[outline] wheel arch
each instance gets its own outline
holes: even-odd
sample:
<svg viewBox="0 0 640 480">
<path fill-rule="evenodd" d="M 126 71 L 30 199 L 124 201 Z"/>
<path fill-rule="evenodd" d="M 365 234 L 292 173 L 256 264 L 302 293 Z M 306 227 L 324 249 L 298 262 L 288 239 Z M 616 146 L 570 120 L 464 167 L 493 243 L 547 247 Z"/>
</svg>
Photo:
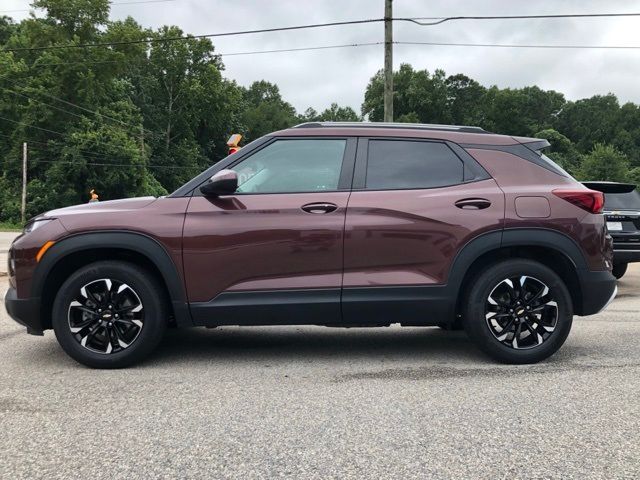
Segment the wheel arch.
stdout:
<svg viewBox="0 0 640 480">
<path fill-rule="evenodd" d="M 501 232 L 492 232 L 480 236 L 468 243 L 456 257 L 453 263 L 447 283 L 455 297 L 455 310 L 454 321 L 458 317 L 466 291 L 477 274 L 490 264 L 511 258 L 524 258 L 540 262 L 558 274 L 569 290 L 576 314 L 581 315 L 583 303 L 582 289 L 579 276 L 580 271 L 588 270 L 588 264 L 579 246 L 569 237 L 559 232 L 547 229 L 507 229 Z"/>
<path fill-rule="evenodd" d="M 164 287 L 175 323 L 180 326 L 192 325 L 181 275 L 165 248 L 156 239 L 137 232 L 105 231 L 77 234 L 56 242 L 46 253 L 34 271 L 32 287 L 32 296 L 40 299 L 40 311 L 44 328 L 51 328 L 51 311 L 54 300 L 60 286 L 72 272 L 89 263 L 102 260 L 122 260 L 141 266 L 155 275 Z"/>
</svg>

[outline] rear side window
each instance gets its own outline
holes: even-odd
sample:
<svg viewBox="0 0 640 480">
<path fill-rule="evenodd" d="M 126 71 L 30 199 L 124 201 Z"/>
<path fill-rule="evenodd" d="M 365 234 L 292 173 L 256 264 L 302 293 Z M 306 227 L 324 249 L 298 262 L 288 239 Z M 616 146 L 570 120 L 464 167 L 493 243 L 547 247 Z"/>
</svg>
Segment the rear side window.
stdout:
<svg viewBox="0 0 640 480">
<path fill-rule="evenodd" d="M 441 187 L 462 183 L 464 178 L 464 167 L 462 162 L 446 144 L 433 142 L 388 140 L 370 140 L 368 146 L 368 155 L 366 177 L 366 188 L 372 190 L 405 189 L 415 189 Z"/>
</svg>

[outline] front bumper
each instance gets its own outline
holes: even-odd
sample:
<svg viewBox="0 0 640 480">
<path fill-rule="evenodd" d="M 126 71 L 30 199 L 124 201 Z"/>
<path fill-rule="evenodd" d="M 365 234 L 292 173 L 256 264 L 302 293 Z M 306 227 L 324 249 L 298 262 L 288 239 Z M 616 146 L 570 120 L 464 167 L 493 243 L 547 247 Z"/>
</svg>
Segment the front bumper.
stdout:
<svg viewBox="0 0 640 480">
<path fill-rule="evenodd" d="M 579 279 L 581 286 L 582 299 L 581 304 L 576 306 L 576 314 L 582 316 L 592 315 L 598 313 L 606 308 L 610 302 L 614 299 L 617 292 L 617 283 L 615 277 L 608 271 L 584 271 L 579 273 Z"/>
<path fill-rule="evenodd" d="M 42 335 L 44 329 L 40 317 L 40 299 L 36 298 L 18 299 L 15 288 L 9 288 L 5 296 L 5 306 L 8 313 L 16 322 L 26 327 L 29 334 Z"/>
</svg>

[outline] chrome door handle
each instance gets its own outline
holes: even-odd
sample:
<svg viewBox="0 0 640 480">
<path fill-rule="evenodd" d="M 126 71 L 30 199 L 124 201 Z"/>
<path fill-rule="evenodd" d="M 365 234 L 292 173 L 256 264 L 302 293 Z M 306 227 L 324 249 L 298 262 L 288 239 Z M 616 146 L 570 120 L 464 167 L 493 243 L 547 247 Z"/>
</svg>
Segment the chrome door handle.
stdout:
<svg viewBox="0 0 640 480">
<path fill-rule="evenodd" d="M 307 213 L 318 214 L 323 214 L 332 212 L 338 209 L 338 205 L 331 203 L 325 203 L 320 202 L 316 203 L 310 203 L 302 206 L 301 209 Z"/>
</svg>

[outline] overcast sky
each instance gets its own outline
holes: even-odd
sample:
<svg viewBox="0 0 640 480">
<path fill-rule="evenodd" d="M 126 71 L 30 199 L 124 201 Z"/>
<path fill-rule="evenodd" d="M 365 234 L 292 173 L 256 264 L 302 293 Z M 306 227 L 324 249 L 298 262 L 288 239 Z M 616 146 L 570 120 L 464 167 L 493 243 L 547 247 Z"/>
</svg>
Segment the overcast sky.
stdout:
<svg viewBox="0 0 640 480">
<path fill-rule="evenodd" d="M 570 100 L 613 92 L 623 101 L 640 102 L 640 50 L 559 50 L 395 45 L 394 50 L 394 68 L 406 62 L 418 69 L 443 69 L 449 74 L 464 73 L 486 86 L 515 87 L 534 85 L 563 92 Z M 311 106 L 320 111 L 332 102 L 352 106 L 358 113 L 369 78 L 383 65 L 383 45 L 327 50 L 224 57 L 225 75 L 243 85 L 262 79 L 277 83 L 285 99 L 301 111 Z M 186 33 L 198 34 L 383 17 L 384 0 L 172 0 L 163 3 L 112 5 L 111 19 L 122 19 L 130 15 L 145 27 L 158 27 L 165 24 L 179 25 Z M 640 45 L 640 17 L 606 19 L 582 19 L 462 21 L 427 27 L 398 22 L 394 23 L 394 39 L 400 41 L 483 43 L 624 45 Z M 394 17 L 429 17 L 478 15 L 640 12 L 640 0 L 538 0 L 534 1 L 496 0 L 394 0 Z M 224 53 L 382 41 L 383 23 L 288 32 L 268 33 L 213 39 L 217 53 Z M 30 0 L 0 0 L 0 12 L 28 7 Z M 17 20 L 27 16 L 28 12 L 6 13 Z"/>
</svg>

